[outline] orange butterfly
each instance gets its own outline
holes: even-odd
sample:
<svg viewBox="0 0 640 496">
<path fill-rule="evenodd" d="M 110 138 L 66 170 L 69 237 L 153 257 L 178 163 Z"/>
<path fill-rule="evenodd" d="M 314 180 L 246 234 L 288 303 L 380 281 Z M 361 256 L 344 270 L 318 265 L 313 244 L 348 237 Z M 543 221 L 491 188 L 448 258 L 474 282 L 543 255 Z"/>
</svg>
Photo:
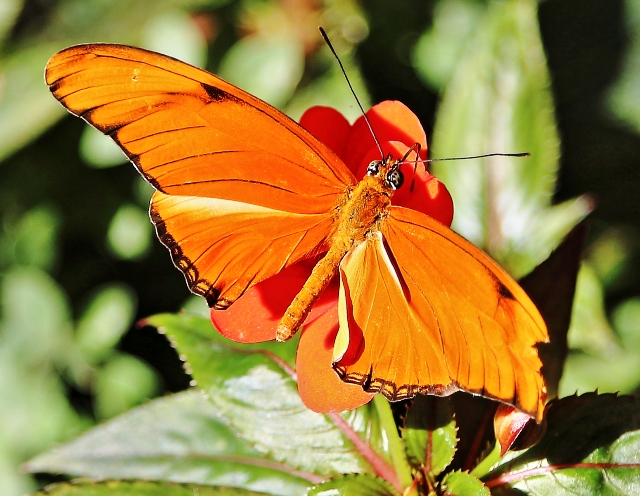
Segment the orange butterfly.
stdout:
<svg viewBox="0 0 640 496">
<path fill-rule="evenodd" d="M 50 58 L 45 78 L 53 94 L 70 112 L 81 117 L 116 141 L 141 173 L 156 189 L 149 210 L 161 242 L 169 249 L 175 265 L 183 272 L 191 291 L 204 297 L 211 308 L 226 309 L 249 289 L 301 261 L 321 255 L 301 291 L 294 298 L 277 327 L 277 339 L 286 340 L 297 332 L 325 287 L 337 276 L 339 283 L 339 329 L 334 348 L 334 368 L 344 381 L 362 385 L 366 391 L 382 393 L 392 401 L 420 394 L 447 395 L 460 389 L 514 405 L 540 421 L 547 396 L 535 343 L 549 341 L 546 326 L 535 306 L 514 280 L 480 250 L 432 218 L 420 212 L 390 203 L 403 178 L 402 161 L 416 160 L 416 154 L 403 149 L 371 162 L 363 179 L 359 182 L 334 152 L 299 125 L 273 107 L 209 73 L 166 56 L 136 48 L 105 43 L 69 47 Z"/>
</svg>

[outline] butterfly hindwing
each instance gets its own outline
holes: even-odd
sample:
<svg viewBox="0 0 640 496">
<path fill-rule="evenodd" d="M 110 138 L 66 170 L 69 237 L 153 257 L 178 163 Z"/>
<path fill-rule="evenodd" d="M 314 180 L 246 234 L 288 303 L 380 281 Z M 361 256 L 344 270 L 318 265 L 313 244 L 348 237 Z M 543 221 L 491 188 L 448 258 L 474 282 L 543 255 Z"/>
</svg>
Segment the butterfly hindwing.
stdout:
<svg viewBox="0 0 640 496">
<path fill-rule="evenodd" d="M 331 214 L 294 214 L 245 203 L 226 200 L 172 195 L 156 192 L 152 198 L 151 215 L 161 241 L 169 250 L 175 265 L 183 271 L 191 291 L 205 297 L 211 307 L 226 308 L 250 287 L 313 253 L 328 235 L 333 222 Z"/>
</svg>

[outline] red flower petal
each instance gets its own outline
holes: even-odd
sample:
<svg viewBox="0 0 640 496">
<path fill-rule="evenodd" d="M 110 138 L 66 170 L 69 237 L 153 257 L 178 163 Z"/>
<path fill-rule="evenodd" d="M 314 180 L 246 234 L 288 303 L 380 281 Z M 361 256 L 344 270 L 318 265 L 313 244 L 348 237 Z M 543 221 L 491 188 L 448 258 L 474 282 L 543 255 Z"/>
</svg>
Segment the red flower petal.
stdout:
<svg viewBox="0 0 640 496">
<path fill-rule="evenodd" d="M 298 377 L 298 386 L 300 397 L 307 408 L 319 413 L 336 412 L 354 409 L 367 403 L 372 399 L 375 393 L 366 393 L 361 386 L 343 382 L 333 370 L 332 365 L 333 346 L 338 329 L 338 315 L 337 304 L 303 329 L 298 347 L 296 359 L 296 369 Z"/>
<path fill-rule="evenodd" d="M 410 109 L 400 102 L 396 101 L 384 101 L 372 107 L 366 114 L 380 143 L 388 141 L 399 141 L 410 147 L 418 142 L 422 148 L 420 158 L 426 158 L 427 146 L 426 136 L 418 118 Z M 363 117 L 359 117 L 352 127 L 347 140 L 344 161 L 352 171 L 358 168 L 365 154 L 372 148 L 377 147 L 369 129 Z M 381 158 L 378 153 L 377 159 Z"/>
<path fill-rule="evenodd" d="M 538 443 L 546 431 L 546 418 L 541 424 L 537 424 L 533 418 L 510 405 L 500 404 L 494 416 L 494 431 L 498 442 L 501 444 L 501 457 L 509 450 L 521 450 L 532 446 Z"/>
<path fill-rule="evenodd" d="M 234 341 L 244 343 L 252 343 L 275 340 L 277 326 L 289 305 L 307 280 L 317 260 L 317 258 L 305 260 L 285 269 L 276 275 L 252 287 L 226 310 L 219 310 L 211 309 L 210 314 L 211 321 L 220 334 Z M 338 288 L 337 281 L 331 283 L 319 298 L 305 322 L 309 323 L 316 319 L 330 308 L 337 305 Z"/>
<path fill-rule="evenodd" d="M 338 110 L 328 107 L 316 106 L 308 109 L 302 116 L 299 123 L 303 127 L 319 140 L 326 145 L 344 161 L 344 154 L 351 126 L 346 118 Z"/>
</svg>

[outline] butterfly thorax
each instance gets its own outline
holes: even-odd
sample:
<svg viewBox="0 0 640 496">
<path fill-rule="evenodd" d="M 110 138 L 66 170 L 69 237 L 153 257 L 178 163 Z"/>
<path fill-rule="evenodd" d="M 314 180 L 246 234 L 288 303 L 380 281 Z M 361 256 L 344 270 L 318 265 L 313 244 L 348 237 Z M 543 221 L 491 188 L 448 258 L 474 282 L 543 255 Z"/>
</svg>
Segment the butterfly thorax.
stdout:
<svg viewBox="0 0 640 496">
<path fill-rule="evenodd" d="M 397 170 L 395 163 L 389 158 L 383 162 L 376 160 L 376 165 L 380 166 L 375 173 L 366 175 L 336 208 L 336 228 L 330 240 L 328 253 L 314 266 L 311 274 L 298 294 L 288 308 L 278 326 L 276 337 L 278 341 L 284 341 L 292 337 L 303 323 L 317 299 L 339 270 L 340 262 L 355 247 L 380 230 L 380 225 L 388 215 L 394 188 L 388 183 L 389 172 Z"/>
<path fill-rule="evenodd" d="M 393 192 L 386 188 L 379 177 L 365 176 L 353 190 L 343 205 L 337 208 L 337 214 L 336 230 L 331 241 L 331 245 L 339 244 L 347 252 L 364 240 L 372 232 L 379 230 L 379 224 L 387 217 Z"/>
</svg>

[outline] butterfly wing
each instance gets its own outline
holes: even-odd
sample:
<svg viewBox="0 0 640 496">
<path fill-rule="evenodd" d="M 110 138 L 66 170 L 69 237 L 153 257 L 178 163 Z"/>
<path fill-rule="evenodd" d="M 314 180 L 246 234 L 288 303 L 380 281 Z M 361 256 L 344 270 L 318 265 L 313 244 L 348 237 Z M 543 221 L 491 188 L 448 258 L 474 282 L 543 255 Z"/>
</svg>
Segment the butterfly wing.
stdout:
<svg viewBox="0 0 640 496">
<path fill-rule="evenodd" d="M 171 252 L 175 263 L 183 272 L 192 291 L 206 296 L 210 305 L 227 306 L 249 287 L 313 252 L 331 232 L 333 210 L 355 179 L 336 155 L 292 120 L 264 102 L 207 72 L 163 55 L 132 47 L 106 44 L 90 44 L 71 47 L 54 55 L 47 65 L 45 77 L 54 96 L 70 111 L 114 139 L 146 179 L 158 190 L 152 199 L 151 214 L 161 240 Z M 230 263 L 232 246 L 243 258 Z M 240 223 L 237 231 L 230 226 L 231 221 Z"/>
<path fill-rule="evenodd" d="M 540 420 L 543 412 L 546 393 L 535 343 L 549 341 L 546 327 L 537 309 L 517 283 L 493 261 L 470 243 L 424 214 L 399 207 L 393 207 L 380 232 L 356 248 L 341 264 L 341 325 L 334 354 L 336 371 L 347 381 L 361 384 L 369 391 L 379 391 L 392 400 L 407 398 L 417 393 L 447 395 L 459 389 L 512 404 Z"/>
</svg>

